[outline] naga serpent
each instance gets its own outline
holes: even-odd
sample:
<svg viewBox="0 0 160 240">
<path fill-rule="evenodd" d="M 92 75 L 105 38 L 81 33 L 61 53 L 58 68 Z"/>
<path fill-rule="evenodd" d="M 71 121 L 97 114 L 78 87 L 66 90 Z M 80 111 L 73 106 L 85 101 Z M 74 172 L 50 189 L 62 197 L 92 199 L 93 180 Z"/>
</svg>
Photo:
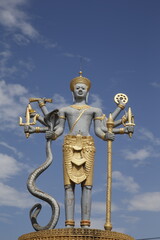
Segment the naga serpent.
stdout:
<svg viewBox="0 0 160 240">
<path fill-rule="evenodd" d="M 53 158 L 51 148 L 52 139 L 47 139 L 46 142 L 46 161 L 40 166 L 36 169 L 29 175 L 27 183 L 27 187 L 30 193 L 34 196 L 44 201 L 45 201 L 51 206 L 52 212 L 51 218 L 49 222 L 46 226 L 40 226 L 37 221 L 37 218 L 42 208 L 42 205 L 39 203 L 36 204 L 31 208 L 30 213 L 30 218 L 33 228 L 37 231 L 51 229 L 55 228 L 56 225 L 58 221 L 60 213 L 60 209 L 59 205 L 55 199 L 48 194 L 44 192 L 37 188 L 36 184 L 36 180 L 39 176 L 42 173 L 51 165 Z M 48 124 L 51 130 L 51 127 L 52 129 L 55 121 L 49 122 L 48 123 L 48 119 L 46 119 L 47 126 Z"/>
</svg>

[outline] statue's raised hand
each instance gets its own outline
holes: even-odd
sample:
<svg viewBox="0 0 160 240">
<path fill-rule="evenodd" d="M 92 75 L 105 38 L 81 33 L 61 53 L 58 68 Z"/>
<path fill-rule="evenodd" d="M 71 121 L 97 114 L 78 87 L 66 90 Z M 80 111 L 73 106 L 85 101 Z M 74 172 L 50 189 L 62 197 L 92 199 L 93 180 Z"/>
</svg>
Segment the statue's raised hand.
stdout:
<svg viewBox="0 0 160 240">
<path fill-rule="evenodd" d="M 124 132 L 127 134 L 132 133 L 133 135 L 134 131 L 134 126 L 127 126 L 124 128 Z"/>
<path fill-rule="evenodd" d="M 24 127 L 24 133 L 30 133 L 30 134 L 35 132 L 35 127 L 29 126 L 31 125 L 27 125 L 25 126 Z"/>
</svg>

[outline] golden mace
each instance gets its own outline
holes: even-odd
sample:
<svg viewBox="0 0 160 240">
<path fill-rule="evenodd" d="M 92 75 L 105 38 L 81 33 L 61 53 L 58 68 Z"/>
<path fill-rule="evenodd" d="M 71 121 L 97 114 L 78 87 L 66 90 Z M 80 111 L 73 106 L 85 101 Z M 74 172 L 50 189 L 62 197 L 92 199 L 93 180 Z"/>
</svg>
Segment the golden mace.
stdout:
<svg viewBox="0 0 160 240">
<path fill-rule="evenodd" d="M 112 185 L 112 140 L 108 140 L 107 143 L 107 152 L 108 158 L 107 175 L 107 184 L 106 201 L 106 222 L 104 226 L 105 230 L 109 230 L 110 231 L 112 230 L 111 217 L 111 203 Z M 113 122 L 112 114 L 110 114 L 108 120 L 107 119 L 107 124 L 108 132 L 111 133 L 114 125 L 114 120 Z"/>
</svg>

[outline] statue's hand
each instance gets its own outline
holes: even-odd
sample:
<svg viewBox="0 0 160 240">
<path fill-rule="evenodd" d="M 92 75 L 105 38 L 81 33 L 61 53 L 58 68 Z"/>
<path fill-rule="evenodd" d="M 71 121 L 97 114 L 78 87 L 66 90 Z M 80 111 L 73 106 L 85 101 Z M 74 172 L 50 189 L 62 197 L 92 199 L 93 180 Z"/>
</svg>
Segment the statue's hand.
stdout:
<svg viewBox="0 0 160 240">
<path fill-rule="evenodd" d="M 24 127 L 24 133 L 34 133 L 35 131 L 35 127 L 33 127 L 29 125 L 25 126 Z"/>
<path fill-rule="evenodd" d="M 126 103 L 120 99 L 118 99 L 118 101 L 117 105 L 120 105 L 124 107 L 125 108 Z"/>
<path fill-rule="evenodd" d="M 56 140 L 57 136 L 58 137 L 55 133 L 56 132 L 50 131 L 46 131 L 46 136 L 45 134 L 46 139 L 55 140 Z"/>
<path fill-rule="evenodd" d="M 124 132 L 127 134 L 132 133 L 134 133 L 134 126 L 127 126 L 124 128 Z"/>
<path fill-rule="evenodd" d="M 30 113 L 30 117 L 33 118 L 34 118 L 36 114 L 36 110 L 35 112 Z"/>
<path fill-rule="evenodd" d="M 109 140 L 114 141 L 115 138 L 115 134 L 114 133 L 106 132 L 104 138 L 105 141 Z"/>
</svg>

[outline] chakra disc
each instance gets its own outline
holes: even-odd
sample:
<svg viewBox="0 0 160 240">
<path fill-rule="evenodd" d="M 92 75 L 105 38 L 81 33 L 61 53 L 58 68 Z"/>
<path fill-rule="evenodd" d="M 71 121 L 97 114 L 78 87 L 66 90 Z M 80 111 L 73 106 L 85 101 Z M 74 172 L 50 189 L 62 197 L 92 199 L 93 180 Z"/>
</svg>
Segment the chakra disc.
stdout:
<svg viewBox="0 0 160 240">
<path fill-rule="evenodd" d="M 118 105 L 119 101 L 122 101 L 125 105 L 128 101 L 128 99 L 127 95 L 126 95 L 122 93 L 119 93 L 115 95 L 114 99 L 115 103 L 117 103 Z"/>
</svg>

